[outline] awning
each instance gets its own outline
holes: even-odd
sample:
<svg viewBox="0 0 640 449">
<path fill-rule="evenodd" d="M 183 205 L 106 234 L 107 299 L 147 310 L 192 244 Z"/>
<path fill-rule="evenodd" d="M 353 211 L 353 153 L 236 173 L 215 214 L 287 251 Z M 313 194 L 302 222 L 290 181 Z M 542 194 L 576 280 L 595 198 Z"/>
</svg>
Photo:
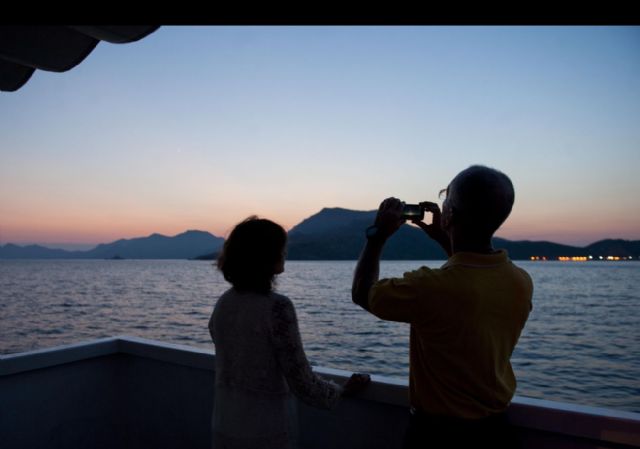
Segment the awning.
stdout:
<svg viewBox="0 0 640 449">
<path fill-rule="evenodd" d="M 160 26 L 0 26 L 0 91 L 12 92 L 17 90 L 27 82 L 36 69 L 57 72 L 63 72 L 69 70 L 82 62 L 97 45 L 101 41 L 118 44 L 134 42 L 143 38 L 157 30 Z"/>
</svg>

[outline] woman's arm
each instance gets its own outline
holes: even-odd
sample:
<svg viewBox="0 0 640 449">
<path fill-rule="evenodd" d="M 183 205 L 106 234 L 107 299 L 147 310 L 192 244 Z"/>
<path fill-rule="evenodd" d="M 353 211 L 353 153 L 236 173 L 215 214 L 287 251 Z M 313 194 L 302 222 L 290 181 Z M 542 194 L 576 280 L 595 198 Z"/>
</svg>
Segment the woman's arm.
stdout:
<svg viewBox="0 0 640 449">
<path fill-rule="evenodd" d="M 215 345 L 214 330 L 214 312 L 211 316 L 208 325 L 208 327 L 211 338 Z"/>
<path fill-rule="evenodd" d="M 343 391 L 342 387 L 331 381 L 324 380 L 314 373 L 305 355 L 299 331 L 297 319 L 294 307 L 290 300 L 284 296 L 276 300 L 273 309 L 273 324 L 272 335 L 279 364 L 290 388 L 294 395 L 307 404 L 322 408 L 333 408 L 337 403 Z"/>
</svg>

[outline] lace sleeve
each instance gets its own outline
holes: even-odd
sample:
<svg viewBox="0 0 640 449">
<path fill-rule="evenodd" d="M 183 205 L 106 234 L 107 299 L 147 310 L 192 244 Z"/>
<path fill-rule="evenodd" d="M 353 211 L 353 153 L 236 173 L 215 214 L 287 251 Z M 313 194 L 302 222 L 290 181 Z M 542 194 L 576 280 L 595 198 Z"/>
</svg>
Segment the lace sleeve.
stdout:
<svg viewBox="0 0 640 449">
<path fill-rule="evenodd" d="M 208 323 L 208 325 L 209 333 L 214 344 L 215 344 L 214 327 L 214 317 L 213 312 Z"/>
<path fill-rule="evenodd" d="M 290 300 L 286 297 L 281 300 L 275 301 L 273 312 L 273 334 L 278 362 L 290 388 L 297 398 L 310 405 L 322 408 L 332 408 L 337 404 L 343 388 L 331 381 L 324 380 L 314 373 L 305 355 L 299 331 L 297 318 L 294 307 Z"/>
</svg>

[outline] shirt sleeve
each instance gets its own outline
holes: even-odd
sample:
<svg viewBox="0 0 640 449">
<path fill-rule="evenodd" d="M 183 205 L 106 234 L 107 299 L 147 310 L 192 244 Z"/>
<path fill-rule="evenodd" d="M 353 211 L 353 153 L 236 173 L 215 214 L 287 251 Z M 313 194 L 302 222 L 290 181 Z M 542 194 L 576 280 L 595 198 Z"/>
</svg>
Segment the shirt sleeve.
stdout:
<svg viewBox="0 0 640 449">
<path fill-rule="evenodd" d="M 370 290 L 368 298 L 370 311 L 376 316 L 384 320 L 410 323 L 417 317 L 418 307 L 423 308 L 423 304 L 420 304 L 421 300 L 428 294 L 427 282 L 432 271 L 425 267 L 418 270 L 404 273 L 403 277 L 399 278 L 395 278 L 383 279 L 374 284 Z"/>
<path fill-rule="evenodd" d="M 342 392 L 342 387 L 331 381 L 324 380 L 313 372 L 304 352 L 295 311 L 293 303 L 285 297 L 281 300 L 275 301 L 273 312 L 273 339 L 275 346 L 277 359 L 289 386 L 294 395 L 302 401 L 312 406 L 329 409 L 334 407 L 339 400 Z"/>
</svg>

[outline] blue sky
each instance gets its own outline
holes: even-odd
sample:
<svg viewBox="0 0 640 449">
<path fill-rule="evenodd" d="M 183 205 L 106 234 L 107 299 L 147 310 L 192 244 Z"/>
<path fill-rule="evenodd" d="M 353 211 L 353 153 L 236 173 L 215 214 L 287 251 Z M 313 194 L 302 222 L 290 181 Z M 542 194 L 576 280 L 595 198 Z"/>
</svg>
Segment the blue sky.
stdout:
<svg viewBox="0 0 640 449">
<path fill-rule="evenodd" d="M 20 91 L 0 95 L 0 243 L 92 244 L 159 232 L 170 236 L 188 229 L 203 229 L 223 236 L 234 224 L 252 213 L 267 216 L 290 228 L 324 206 L 372 210 L 388 195 L 412 202 L 432 200 L 457 172 L 477 162 L 498 168 L 511 176 L 517 191 L 513 214 L 497 234 L 512 239 L 548 240 L 583 245 L 607 237 L 640 239 L 640 175 L 640 27 L 261 27 L 164 27 L 139 42 L 122 45 L 102 43 L 80 65 L 63 75 L 38 71 Z"/>
</svg>

